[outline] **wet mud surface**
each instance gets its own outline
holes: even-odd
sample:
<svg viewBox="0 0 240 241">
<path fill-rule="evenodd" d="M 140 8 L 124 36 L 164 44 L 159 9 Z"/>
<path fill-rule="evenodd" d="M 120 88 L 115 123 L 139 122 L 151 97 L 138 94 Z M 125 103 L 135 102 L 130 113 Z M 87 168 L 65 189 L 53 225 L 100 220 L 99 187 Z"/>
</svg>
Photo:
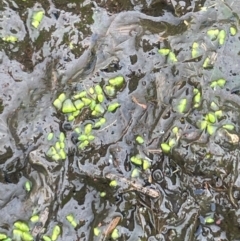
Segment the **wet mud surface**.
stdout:
<svg viewBox="0 0 240 241">
<path fill-rule="evenodd" d="M 239 56 L 240 50 L 239 37 L 239 15 L 240 4 L 236 1 L 196 1 L 104 1 L 40 1 L 36 3 L 18 0 L 0 2 L 0 208 L 0 232 L 11 238 L 2 240 L 44 240 L 44 234 L 54 239 L 52 232 L 57 225 L 61 228 L 57 240 L 78 240 L 85 241 L 98 240 L 145 241 L 164 240 L 168 241 L 193 240 L 240 240 L 239 227 L 239 202 L 240 198 L 239 161 L 239 102 Z M 15 236 L 16 221 L 25 222 L 29 227 L 30 238 Z M 43 11 L 44 15 L 36 29 L 32 24 L 34 13 Z M 63 111 L 66 101 L 75 105 L 74 111 Z M 54 103 L 61 94 L 65 96 L 58 109 Z M 119 76 L 125 80 L 119 85 L 110 84 Z M 84 107 L 77 113 L 75 106 L 84 101 Z M 109 112 L 109 105 L 118 103 L 117 108 Z M 36 223 L 29 220 L 36 214 L 40 218 Z M 101 118 L 106 120 L 100 126 L 96 124 Z M 100 86 L 101 92 L 96 94 L 96 86 Z M 143 139 L 140 145 L 137 136 Z M 86 91 L 83 97 L 77 96 Z M 74 222 L 68 218 L 73 215 Z M 26 183 L 30 184 L 29 191 Z"/>
</svg>

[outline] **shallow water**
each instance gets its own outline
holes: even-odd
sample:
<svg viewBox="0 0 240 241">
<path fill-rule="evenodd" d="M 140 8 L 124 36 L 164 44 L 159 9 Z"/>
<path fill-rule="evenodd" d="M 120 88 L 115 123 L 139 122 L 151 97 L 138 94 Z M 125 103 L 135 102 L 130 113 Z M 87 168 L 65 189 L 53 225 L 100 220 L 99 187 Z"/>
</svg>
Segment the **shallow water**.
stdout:
<svg viewBox="0 0 240 241">
<path fill-rule="evenodd" d="M 29 224 L 31 231 L 38 226 L 46 228 L 39 231 L 35 240 L 42 240 L 43 233 L 50 236 L 56 223 L 61 227 L 61 233 L 57 240 L 112 240 L 110 224 L 119 231 L 117 240 L 141 241 L 148 240 L 239 240 L 239 149 L 239 62 L 239 32 L 231 36 L 230 27 L 239 28 L 239 1 L 124 1 L 117 3 L 110 1 L 83 2 L 75 1 L 40 1 L 34 4 L 29 1 L 17 0 L 0 2 L 0 43 L 1 47 L 0 58 L 0 114 L 0 161 L 1 169 L 0 176 L 1 210 L 0 232 L 12 238 L 15 221 L 22 220 Z M 79 148 L 78 134 L 75 129 L 79 127 L 83 133 L 87 124 L 95 124 L 98 120 L 87 107 L 74 121 L 68 121 L 68 116 L 55 108 L 53 102 L 62 92 L 70 99 L 77 93 L 99 84 L 105 88 L 109 80 L 117 76 L 124 76 L 124 83 L 113 96 L 104 95 L 102 118 L 106 117 L 106 122 L 102 127 L 91 130 L 95 138 L 85 149 Z M 53 161 L 47 154 L 49 148 L 55 144 L 61 131 L 66 135 L 65 146 L 66 160 Z M 223 45 L 219 45 L 219 36 L 212 40 L 208 35 L 208 29 L 226 30 L 226 38 Z M 147 171 L 132 163 L 130 158 L 138 154 L 152 165 Z M 32 13 L 44 10 L 44 17 L 37 29 L 32 26 Z M 177 62 L 171 61 L 157 52 L 166 47 L 176 54 Z M 42 215 L 44 210 L 48 210 L 45 222 L 35 224 L 29 221 L 34 213 Z M 206 120 L 210 112 L 216 119 L 205 128 L 200 128 L 201 123 Z M 194 88 L 201 92 L 201 99 L 198 107 L 194 107 Z M 120 107 L 113 113 L 106 111 L 109 103 L 120 102 Z M 162 152 L 161 143 L 175 142 L 169 153 Z M 199 43 L 199 54 L 197 58 L 192 57 L 192 42 Z M 224 87 L 209 85 L 217 79 L 226 79 Z M 77 223 L 75 228 L 65 219 L 72 213 Z M 5 36 L 15 36 L 19 40 L 14 43 L 3 41 Z M 179 104 L 183 98 L 187 103 L 183 111 L 179 111 Z M 28 179 L 31 183 L 31 189 L 28 193 L 23 187 Z M 118 180 L 118 187 L 109 187 L 112 178 Z M 144 142 L 141 146 L 135 140 L 138 135 L 143 136 Z M 203 67 L 204 61 L 208 56 L 211 60 L 211 66 Z M 134 168 L 140 172 L 138 177 L 131 177 Z M 55 133 L 53 140 L 47 141 L 49 132 Z M 100 229 L 100 235 L 94 235 L 95 227 Z M 233 130 L 225 129 L 225 125 L 234 125 Z M 205 221 L 207 217 L 214 219 L 210 224 Z M 173 127 L 178 127 L 179 131 L 174 134 Z M 106 191 L 105 198 L 99 195 Z M 218 117 L 216 111 L 223 111 Z M 214 131 L 210 135 L 210 126 Z"/>
</svg>

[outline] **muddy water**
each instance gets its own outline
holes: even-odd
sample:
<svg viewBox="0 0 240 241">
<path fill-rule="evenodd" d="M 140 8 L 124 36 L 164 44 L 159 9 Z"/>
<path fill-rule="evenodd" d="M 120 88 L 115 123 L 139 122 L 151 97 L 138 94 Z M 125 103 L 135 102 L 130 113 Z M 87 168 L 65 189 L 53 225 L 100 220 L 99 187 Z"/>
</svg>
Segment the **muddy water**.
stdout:
<svg viewBox="0 0 240 241">
<path fill-rule="evenodd" d="M 1 215 L 0 232 L 12 237 L 14 222 L 21 220 L 28 223 L 32 231 L 39 227 L 34 240 L 42 240 L 42 234 L 51 235 L 53 228 L 57 223 L 61 228 L 61 233 L 57 240 L 111 240 L 111 223 L 118 231 L 118 240 L 239 240 L 239 125 L 239 33 L 232 35 L 229 28 L 239 26 L 239 3 L 234 1 L 124 1 L 117 3 L 110 1 L 83 2 L 73 1 L 40 1 L 36 3 L 21 0 L 0 2 L 0 37 L 15 36 L 18 40 L 15 44 L 1 39 L 0 66 L 0 144 L 1 186 L 0 211 Z M 63 92 L 70 97 L 97 84 L 106 86 L 109 79 L 123 75 L 125 82 L 113 97 L 106 96 L 103 104 L 106 109 L 108 104 L 117 101 L 121 106 L 114 113 L 104 112 L 106 122 L 101 128 L 93 130 L 94 140 L 85 150 L 79 149 L 74 128 L 84 129 L 84 125 L 98 121 L 87 111 L 83 112 L 72 122 L 53 106 L 53 101 Z M 46 154 L 52 144 L 46 138 L 51 131 L 57 136 L 62 132 L 66 135 L 67 159 L 53 162 Z M 150 163 L 151 167 L 146 171 L 130 162 L 131 156 L 139 155 Z M 220 45 L 217 37 L 211 40 L 207 33 L 209 29 L 225 30 L 226 36 L 224 43 Z M 207 115 L 222 110 L 221 116 L 206 128 L 199 128 Z M 32 14 L 40 10 L 44 11 L 44 17 L 37 29 L 31 25 Z M 172 62 L 157 52 L 166 47 L 176 54 L 177 62 Z M 175 144 L 168 153 L 163 153 L 160 143 L 167 143 L 174 138 Z M 193 41 L 199 43 L 199 57 L 193 58 L 191 54 Z M 194 107 L 194 88 L 202 94 L 198 108 Z M 222 78 L 226 80 L 224 87 L 211 87 L 212 82 Z M 29 220 L 34 213 L 41 215 L 41 222 L 32 224 Z M 77 224 L 75 228 L 65 219 L 68 214 L 73 214 Z M 186 109 L 181 113 L 178 106 L 182 99 L 187 99 Z M 26 181 L 31 181 L 31 191 L 27 192 L 24 187 Z M 208 56 L 211 60 L 211 65 L 204 69 L 204 61 Z M 143 136 L 144 142 L 141 146 L 135 140 L 138 135 Z M 135 179 L 130 175 L 136 167 L 140 173 Z M 112 179 L 117 180 L 118 186 L 114 188 L 109 186 Z M 97 226 L 101 232 L 98 236 L 94 235 L 94 230 Z M 224 125 L 234 125 L 233 129 L 225 129 Z M 210 135 L 208 130 L 213 125 L 214 133 Z M 172 132 L 174 127 L 178 127 L 177 135 Z M 106 197 L 99 196 L 106 191 Z M 207 218 L 214 220 L 209 223 Z"/>
</svg>

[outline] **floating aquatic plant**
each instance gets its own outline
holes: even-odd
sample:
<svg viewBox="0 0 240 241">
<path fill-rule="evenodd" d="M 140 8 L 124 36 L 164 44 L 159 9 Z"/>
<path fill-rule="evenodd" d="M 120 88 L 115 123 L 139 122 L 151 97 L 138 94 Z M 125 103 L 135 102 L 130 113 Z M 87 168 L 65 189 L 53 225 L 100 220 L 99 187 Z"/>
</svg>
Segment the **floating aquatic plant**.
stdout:
<svg viewBox="0 0 240 241">
<path fill-rule="evenodd" d="M 50 237 L 46 235 L 43 235 L 42 238 L 44 241 L 52 241 Z"/>
<path fill-rule="evenodd" d="M 184 98 L 180 100 L 178 105 L 177 108 L 178 112 L 183 113 L 186 111 L 187 104 L 187 100 L 188 99 Z"/>
<path fill-rule="evenodd" d="M 33 215 L 30 219 L 31 222 L 34 223 L 35 223 L 39 221 L 39 215 Z"/>
<path fill-rule="evenodd" d="M 211 40 L 213 40 L 217 39 L 217 38 L 219 34 L 219 30 L 217 29 L 211 29 L 207 31 L 207 35 L 209 36 Z"/>
<path fill-rule="evenodd" d="M 131 177 L 134 178 L 138 177 L 140 173 L 138 168 L 135 168 L 132 170 Z"/>
<path fill-rule="evenodd" d="M 194 105 L 193 106 L 194 108 L 198 108 L 200 106 L 201 100 L 201 95 L 200 91 L 196 88 L 194 88 L 193 93 L 194 93 L 193 102 Z"/>
<path fill-rule="evenodd" d="M 235 36 L 237 32 L 237 29 L 233 26 L 231 26 L 230 29 L 230 34 L 233 36 Z"/>
<path fill-rule="evenodd" d="M 93 230 L 95 236 L 99 236 L 101 232 L 101 230 L 97 227 L 96 226 Z"/>
<path fill-rule="evenodd" d="M 151 166 L 151 165 L 150 161 L 144 159 L 143 162 L 142 167 L 143 165 L 143 169 L 144 171 L 150 168 Z"/>
<path fill-rule="evenodd" d="M 218 35 L 218 41 L 220 45 L 223 45 L 225 42 L 226 38 L 226 34 L 225 30 L 221 30 Z"/>
<path fill-rule="evenodd" d="M 118 183 L 116 180 L 112 180 L 109 184 L 109 186 L 114 187 L 115 187 L 119 184 Z"/>
<path fill-rule="evenodd" d="M 52 241 L 56 241 L 59 236 L 61 232 L 61 229 L 59 225 L 55 225 L 53 229 L 52 235 L 51 238 Z"/>
<path fill-rule="evenodd" d="M 119 106 L 120 108 L 120 104 L 117 102 L 109 104 L 108 109 L 107 107 L 108 112 L 114 112 Z"/>
<path fill-rule="evenodd" d="M 170 53 L 170 49 L 166 48 L 161 48 L 163 49 L 159 49 L 158 52 L 160 54 L 164 56 L 166 56 Z"/>
<path fill-rule="evenodd" d="M 32 191 L 31 190 L 32 184 L 30 181 L 26 181 L 24 185 L 25 190 L 28 192 Z"/>
<path fill-rule="evenodd" d="M 231 124 L 226 124 L 222 126 L 224 129 L 230 130 L 234 130 L 235 126 Z"/>
<path fill-rule="evenodd" d="M 133 164 L 141 166 L 139 165 L 142 165 L 142 160 L 140 156 L 138 155 L 134 156 L 133 155 L 130 159 Z"/>
<path fill-rule="evenodd" d="M 110 79 L 108 80 L 110 81 L 108 81 L 110 85 L 114 87 L 121 88 L 123 86 L 124 82 L 124 78 L 121 76 L 117 76 L 117 77 Z"/>
<path fill-rule="evenodd" d="M 41 10 L 41 11 L 34 12 L 32 17 L 32 21 L 31 23 L 33 27 L 38 28 L 38 27 L 42 20 L 44 16 L 44 11 Z"/>
<path fill-rule="evenodd" d="M 102 125 L 106 123 L 106 119 L 105 118 L 101 118 L 94 124 L 94 128 L 98 128 L 102 126 Z"/>
<path fill-rule="evenodd" d="M 213 67 L 211 66 L 213 66 L 209 57 L 206 57 L 205 61 L 204 59 L 203 67 L 204 69 L 211 68 Z"/>
<path fill-rule="evenodd" d="M 100 197 L 105 197 L 106 196 L 106 192 L 101 192 L 100 195 Z"/>
<path fill-rule="evenodd" d="M 192 58 L 196 58 L 197 57 L 200 55 L 200 51 L 199 44 L 196 42 L 194 42 L 192 46 L 192 53 L 191 51 Z"/>
<path fill-rule="evenodd" d="M 77 227 L 77 223 L 73 215 L 71 214 L 70 214 L 66 216 L 66 218 L 73 227 L 76 228 Z"/>
<path fill-rule="evenodd" d="M 206 225 L 207 224 L 211 224 L 214 223 L 214 219 L 211 217 L 206 217 L 205 220 Z"/>
<path fill-rule="evenodd" d="M 58 139 L 55 143 L 55 144 L 50 147 L 46 153 L 47 156 L 51 158 L 51 159 L 55 161 L 64 160 L 66 159 L 65 144 L 65 136 L 63 132 L 61 132 Z M 54 138 L 50 139 L 53 140 L 53 139 Z"/>
<path fill-rule="evenodd" d="M 226 80 L 222 78 L 211 82 L 210 87 L 214 88 L 218 86 L 222 88 L 225 86 L 226 82 Z"/>
<path fill-rule="evenodd" d="M 175 53 L 170 51 L 168 55 L 168 62 L 174 63 L 178 61 L 176 57 Z"/>
<path fill-rule="evenodd" d="M 144 143 L 144 139 L 142 138 L 143 137 L 138 135 L 136 138 L 136 142 L 139 144 L 143 144 Z"/>
<path fill-rule="evenodd" d="M 4 240 L 8 238 L 6 234 L 0 233 L 0 240 Z"/>
<path fill-rule="evenodd" d="M 2 37 L 3 41 L 10 42 L 10 43 L 14 43 L 18 41 L 18 38 L 15 36 L 10 35 L 8 36 Z"/>
<path fill-rule="evenodd" d="M 177 134 L 179 132 L 179 128 L 176 126 L 172 128 L 172 132 L 175 134 Z"/>
<path fill-rule="evenodd" d="M 112 233 L 111 236 L 112 239 L 114 240 L 118 239 L 120 235 L 119 236 L 119 232 L 117 228 L 115 228 Z"/>
<path fill-rule="evenodd" d="M 161 143 L 161 148 L 164 153 L 169 153 L 171 149 L 171 147 L 167 144 L 169 143 Z"/>
</svg>

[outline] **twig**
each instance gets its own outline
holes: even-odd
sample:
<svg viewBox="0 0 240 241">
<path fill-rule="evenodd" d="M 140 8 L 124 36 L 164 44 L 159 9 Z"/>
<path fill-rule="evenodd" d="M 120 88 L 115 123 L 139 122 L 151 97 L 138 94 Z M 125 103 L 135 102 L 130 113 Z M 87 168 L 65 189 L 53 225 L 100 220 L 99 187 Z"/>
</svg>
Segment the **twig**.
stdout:
<svg viewBox="0 0 240 241">
<path fill-rule="evenodd" d="M 154 198 L 160 197 L 160 193 L 156 190 L 152 189 L 148 187 L 144 187 L 140 184 L 129 180 L 123 177 L 118 176 L 110 173 L 106 175 L 106 179 L 107 178 L 111 180 L 116 180 L 125 184 L 129 185 L 130 187 L 136 191 L 140 192 Z"/>
<path fill-rule="evenodd" d="M 101 129 L 97 132 L 100 132 L 108 128 L 114 124 L 116 121 L 117 123 L 117 119 L 115 120 L 107 126 L 102 129 Z"/>
<path fill-rule="evenodd" d="M 132 96 L 132 101 L 136 104 L 143 108 L 144 109 L 148 108 L 147 107 L 147 105 L 139 103 L 137 99 L 135 98 L 137 97 Z"/>
<path fill-rule="evenodd" d="M 112 232 L 116 227 L 121 219 L 122 218 L 118 216 L 113 219 L 112 220 L 109 224 L 107 228 L 104 232 L 104 234 L 103 232 L 104 238 L 102 240 L 104 241 L 107 236 L 111 233 L 112 233 Z"/>
</svg>

